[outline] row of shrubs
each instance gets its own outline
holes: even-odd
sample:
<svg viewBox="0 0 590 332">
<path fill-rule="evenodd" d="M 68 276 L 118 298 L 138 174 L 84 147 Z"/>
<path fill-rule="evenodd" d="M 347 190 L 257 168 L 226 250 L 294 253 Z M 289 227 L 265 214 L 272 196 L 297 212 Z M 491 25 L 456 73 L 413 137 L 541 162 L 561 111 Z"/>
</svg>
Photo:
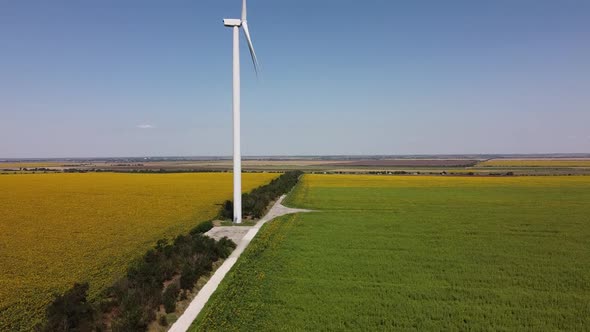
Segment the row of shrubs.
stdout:
<svg viewBox="0 0 590 332">
<path fill-rule="evenodd" d="M 210 221 L 198 226 L 188 234 L 176 237 L 170 244 L 165 240 L 158 241 L 156 245 L 130 267 L 126 275 L 103 293 L 98 300 L 92 302 L 88 300 L 88 283 L 75 284 L 71 289 L 56 298 L 46 309 L 46 322 L 44 326 L 38 326 L 37 331 L 103 331 L 107 330 L 128 332 L 137 331 L 145 331 L 150 323 L 156 320 L 156 313 L 162 304 L 167 313 L 174 312 L 179 298 L 183 299 L 201 276 L 207 275 L 213 270 L 213 263 L 223 258 L 227 258 L 236 246 L 234 242 L 226 238 L 216 241 L 203 234 L 213 227 Z M 164 317 L 160 324 L 167 324 Z"/>
<path fill-rule="evenodd" d="M 243 217 L 247 219 L 259 219 L 264 215 L 271 202 L 284 194 L 288 193 L 297 183 L 299 178 L 304 173 L 301 171 L 289 171 L 274 179 L 267 185 L 259 187 L 248 193 L 244 193 L 242 196 L 242 209 Z M 220 215 L 220 219 L 226 219 L 233 220 L 233 202 L 229 200 L 223 204 Z"/>
</svg>

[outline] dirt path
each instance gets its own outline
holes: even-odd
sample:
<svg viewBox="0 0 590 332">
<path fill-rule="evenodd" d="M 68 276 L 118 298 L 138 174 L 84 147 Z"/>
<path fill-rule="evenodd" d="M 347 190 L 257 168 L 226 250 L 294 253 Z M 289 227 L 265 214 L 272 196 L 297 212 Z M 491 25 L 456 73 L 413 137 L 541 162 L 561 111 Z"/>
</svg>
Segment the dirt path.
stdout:
<svg viewBox="0 0 590 332">
<path fill-rule="evenodd" d="M 199 292 L 182 315 L 170 328 L 169 332 L 185 332 L 196 318 L 227 273 L 228 273 L 242 253 L 265 223 L 277 217 L 288 214 L 307 212 L 311 212 L 310 210 L 296 209 L 286 207 L 282 205 L 285 195 L 283 195 L 275 203 L 267 214 L 254 226 L 231 226 L 215 227 L 205 234 L 211 237 L 217 239 L 227 236 L 237 243 L 237 247 L 230 256 L 224 262 Z"/>
</svg>

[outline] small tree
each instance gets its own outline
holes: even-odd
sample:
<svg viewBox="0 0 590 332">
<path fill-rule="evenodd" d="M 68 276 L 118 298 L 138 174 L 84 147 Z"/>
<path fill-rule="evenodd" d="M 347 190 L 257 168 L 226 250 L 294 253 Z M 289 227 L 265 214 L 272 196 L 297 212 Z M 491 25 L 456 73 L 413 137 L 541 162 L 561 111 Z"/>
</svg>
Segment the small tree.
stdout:
<svg viewBox="0 0 590 332">
<path fill-rule="evenodd" d="M 176 304 L 178 296 L 180 290 L 179 286 L 175 283 L 169 285 L 164 292 L 162 298 L 163 303 L 166 313 L 171 313 L 175 311 L 176 309 Z"/>
<path fill-rule="evenodd" d="M 73 287 L 62 295 L 56 297 L 54 301 L 46 308 L 46 315 L 47 321 L 42 331 L 91 331 L 94 327 L 94 309 L 91 304 L 87 302 L 87 295 L 89 287 L 88 283 L 76 283 Z"/>
</svg>

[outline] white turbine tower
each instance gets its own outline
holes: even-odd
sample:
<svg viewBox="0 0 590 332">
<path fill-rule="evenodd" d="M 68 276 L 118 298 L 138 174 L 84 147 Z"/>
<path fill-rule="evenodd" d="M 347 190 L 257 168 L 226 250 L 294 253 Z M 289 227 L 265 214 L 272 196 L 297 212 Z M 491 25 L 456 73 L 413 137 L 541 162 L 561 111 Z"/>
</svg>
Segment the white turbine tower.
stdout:
<svg viewBox="0 0 590 332">
<path fill-rule="evenodd" d="M 244 32 L 249 48 L 255 71 L 257 75 L 259 66 L 248 28 L 247 19 L 247 7 L 246 0 L 243 0 L 242 15 L 242 19 L 224 19 L 224 26 L 233 28 L 233 175 L 234 177 L 233 182 L 234 186 L 233 191 L 233 223 L 242 223 L 241 179 L 241 152 L 240 113 L 240 63 L 239 40 L 239 29 L 242 28 Z"/>
</svg>

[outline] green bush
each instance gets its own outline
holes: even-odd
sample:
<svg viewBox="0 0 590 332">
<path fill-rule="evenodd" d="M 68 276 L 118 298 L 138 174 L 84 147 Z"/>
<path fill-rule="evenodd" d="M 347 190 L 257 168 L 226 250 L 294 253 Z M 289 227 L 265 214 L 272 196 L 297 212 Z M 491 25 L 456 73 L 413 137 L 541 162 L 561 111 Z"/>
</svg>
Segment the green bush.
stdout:
<svg viewBox="0 0 590 332">
<path fill-rule="evenodd" d="M 220 258 L 224 258 L 224 259 L 230 256 L 230 255 L 236 247 L 236 244 L 230 239 L 226 237 L 224 237 L 218 241 L 218 245 L 216 247 L 217 254 Z"/>
<path fill-rule="evenodd" d="M 207 221 L 198 225 L 189 232 L 192 234 L 202 233 L 203 234 L 207 232 L 213 228 L 213 224 L 212 221 Z"/>
<path fill-rule="evenodd" d="M 168 323 L 166 315 L 162 315 L 161 317 L 160 315 L 159 324 L 162 326 L 168 326 Z"/>
<path fill-rule="evenodd" d="M 176 309 L 176 304 L 178 296 L 180 289 L 178 285 L 174 283 L 167 287 L 162 296 L 162 300 L 166 313 L 171 313 L 175 311 Z"/>
</svg>

